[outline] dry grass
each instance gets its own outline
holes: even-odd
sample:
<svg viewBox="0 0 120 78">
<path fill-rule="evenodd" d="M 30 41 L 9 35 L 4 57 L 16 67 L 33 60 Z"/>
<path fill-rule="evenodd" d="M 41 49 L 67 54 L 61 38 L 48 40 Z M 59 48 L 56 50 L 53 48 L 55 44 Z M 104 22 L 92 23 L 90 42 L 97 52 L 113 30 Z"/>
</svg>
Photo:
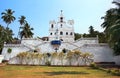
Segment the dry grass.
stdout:
<svg viewBox="0 0 120 78">
<path fill-rule="evenodd" d="M 92 69 L 89 67 L 56 67 L 40 66 L 21 66 L 11 65 L 7 65 L 5 66 L 1 66 L 0 69 L 0 78 L 120 78 L 120 76 L 114 76 L 105 72 L 105 71 L 100 70 Z"/>
</svg>

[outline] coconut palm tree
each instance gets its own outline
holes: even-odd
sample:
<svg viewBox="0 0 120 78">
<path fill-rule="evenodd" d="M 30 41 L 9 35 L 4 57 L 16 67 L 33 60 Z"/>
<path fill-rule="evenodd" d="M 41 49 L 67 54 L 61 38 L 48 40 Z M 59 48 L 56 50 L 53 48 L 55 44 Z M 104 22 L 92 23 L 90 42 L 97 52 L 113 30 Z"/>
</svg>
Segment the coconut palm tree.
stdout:
<svg viewBox="0 0 120 78">
<path fill-rule="evenodd" d="M 104 21 L 101 26 L 104 28 L 105 28 L 105 32 L 107 33 L 108 32 L 110 27 L 114 25 L 116 22 L 117 21 L 120 19 L 120 2 L 114 1 L 112 2 L 118 6 L 118 8 L 112 8 L 107 11 L 105 16 L 101 18 L 105 20 Z"/>
<path fill-rule="evenodd" d="M 24 20 L 26 19 L 26 17 L 22 15 L 23 16 L 19 17 L 19 20 L 18 20 L 22 28 L 22 24 L 23 25 L 28 21 Z"/>
<path fill-rule="evenodd" d="M 107 39 L 109 43 L 110 46 L 114 49 L 113 47 L 118 46 L 115 44 L 120 42 L 120 37 L 118 33 L 120 33 L 119 31 L 120 27 L 119 24 L 120 24 L 119 20 L 120 22 L 120 1 L 119 0 L 116 0 L 112 2 L 118 6 L 119 7 L 110 9 L 105 13 L 107 14 L 103 17 L 104 21 L 102 25 L 103 28 L 105 28 L 105 33 L 108 39 Z M 120 50 L 119 53 L 120 55 Z"/>
<path fill-rule="evenodd" d="M 11 29 L 8 28 L 9 24 L 15 20 L 16 19 L 13 15 L 13 14 L 15 11 L 10 10 L 12 9 L 6 9 L 5 12 L 3 12 L 1 13 L 2 17 L 1 17 L 3 20 L 7 25 L 6 30 L 5 28 L 3 35 L 4 33 L 4 38 L 5 42 L 11 42 L 13 33 Z"/>
<path fill-rule="evenodd" d="M 16 19 L 13 15 L 13 14 L 15 11 L 10 10 L 12 9 L 6 9 L 4 13 L 3 11 L 1 14 L 3 16 L 1 17 L 6 24 L 7 24 L 7 29 L 9 25 L 9 24 L 15 20 Z"/>
<path fill-rule="evenodd" d="M 110 41 L 114 41 L 115 42 L 120 40 L 120 34 L 119 36 L 120 30 L 120 20 L 118 20 L 115 25 L 111 26 L 109 29 L 109 33 L 111 36 L 110 37 Z"/>
<path fill-rule="evenodd" d="M 116 24 L 109 28 L 110 38 L 110 42 L 112 46 L 113 44 L 114 54 L 116 55 L 120 55 L 120 34 L 119 36 L 120 30 L 120 21 L 119 19 L 116 23 Z"/>
<path fill-rule="evenodd" d="M 120 1 L 118 0 L 114 0 L 112 3 L 116 4 L 118 7 L 119 9 L 120 7 Z"/>
<path fill-rule="evenodd" d="M 117 17 L 115 13 L 116 13 L 116 9 L 112 8 L 113 9 L 110 9 L 107 11 L 105 16 L 100 19 L 104 19 L 104 21 L 101 25 L 104 29 L 105 27 L 105 32 L 107 32 L 108 28 L 112 26 L 115 22 L 117 18 L 115 17 Z"/>
<path fill-rule="evenodd" d="M 20 35 L 20 31 L 20 27 L 22 27 L 26 24 L 27 21 L 26 20 L 25 21 L 26 17 L 22 15 L 23 16 L 19 17 L 19 20 L 18 20 L 21 26 L 19 27 L 18 35 Z"/>
<path fill-rule="evenodd" d="M 26 24 L 22 27 L 19 27 L 23 30 L 21 31 L 20 32 L 20 37 L 23 38 L 23 37 L 26 38 L 32 38 L 34 33 L 31 31 L 34 29 L 29 27 L 31 26 L 27 23 L 24 23 Z"/>
<path fill-rule="evenodd" d="M 111 43 L 110 40 L 109 28 L 114 25 L 116 21 L 118 18 L 117 12 L 117 8 L 112 8 L 107 11 L 105 16 L 101 18 L 105 20 L 104 21 L 101 25 L 105 30 L 104 31 L 106 35 L 106 37 L 109 43 Z"/>
</svg>

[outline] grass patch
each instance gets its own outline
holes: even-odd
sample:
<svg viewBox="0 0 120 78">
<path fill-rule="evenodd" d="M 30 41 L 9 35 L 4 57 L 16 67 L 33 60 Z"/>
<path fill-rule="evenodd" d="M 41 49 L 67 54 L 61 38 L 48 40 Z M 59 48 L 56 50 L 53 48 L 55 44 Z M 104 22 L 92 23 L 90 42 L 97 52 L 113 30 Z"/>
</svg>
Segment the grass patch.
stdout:
<svg viewBox="0 0 120 78">
<path fill-rule="evenodd" d="M 88 77 L 95 78 L 119 78 L 120 76 L 115 76 L 111 74 L 106 72 L 106 71 L 99 70 L 97 69 L 93 69 L 90 67 L 58 67 L 42 66 L 23 66 L 11 65 L 8 65 L 0 67 L 0 78 L 90 78 Z"/>
</svg>

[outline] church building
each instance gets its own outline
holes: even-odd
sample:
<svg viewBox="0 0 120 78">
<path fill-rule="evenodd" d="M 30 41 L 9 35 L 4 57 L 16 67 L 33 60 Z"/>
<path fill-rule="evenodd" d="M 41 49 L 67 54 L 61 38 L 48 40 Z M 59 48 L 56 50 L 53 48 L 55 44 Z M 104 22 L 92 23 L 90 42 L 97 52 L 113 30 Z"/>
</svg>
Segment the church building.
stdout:
<svg viewBox="0 0 120 78">
<path fill-rule="evenodd" d="M 88 52 L 94 55 L 94 62 L 115 62 L 115 64 L 120 64 L 119 55 L 118 57 L 113 55 L 113 50 L 109 47 L 107 43 L 99 43 L 99 40 L 97 36 L 93 38 L 83 38 L 83 37 L 77 40 L 74 40 L 75 36 L 74 35 L 74 20 L 66 20 L 64 15 L 63 14 L 62 10 L 59 15 L 58 20 L 51 20 L 49 23 L 49 35 L 47 40 L 43 40 L 38 38 L 23 38 L 19 44 L 4 44 L 4 47 L 2 51 L 2 55 L 4 56 L 4 60 L 8 60 L 17 56 L 17 54 L 21 53 L 22 52 L 32 52 L 36 51 L 40 53 L 44 53 L 59 52 L 63 51 L 63 49 L 65 49 L 69 51 L 76 50 L 78 50 L 82 52 Z M 11 49 L 11 55 L 9 52 L 8 54 L 8 49 Z M 14 62 L 15 64 L 14 60 L 12 63 Z"/>
<path fill-rule="evenodd" d="M 60 16 L 59 16 L 57 21 L 53 20 L 48 23 L 50 24 L 49 31 L 49 41 L 56 40 L 54 39 L 60 40 L 64 42 L 74 42 L 74 20 L 69 20 L 67 22 L 62 12 L 61 10 L 61 12 Z"/>
</svg>

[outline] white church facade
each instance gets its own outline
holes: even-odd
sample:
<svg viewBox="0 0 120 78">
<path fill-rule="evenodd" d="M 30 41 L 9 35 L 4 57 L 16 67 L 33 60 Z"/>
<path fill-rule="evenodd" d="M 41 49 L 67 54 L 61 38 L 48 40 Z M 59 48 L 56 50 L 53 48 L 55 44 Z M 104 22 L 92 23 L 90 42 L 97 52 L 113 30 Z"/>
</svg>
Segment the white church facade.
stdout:
<svg viewBox="0 0 120 78">
<path fill-rule="evenodd" d="M 25 39 L 27 38 L 22 39 L 20 44 L 4 44 L 4 49 L 3 47 L 2 55 L 3 55 L 5 60 L 9 60 L 9 58 L 13 58 L 14 57 L 18 54 L 22 52 L 31 52 L 35 50 L 37 50 L 37 51 L 42 53 L 46 52 L 47 53 L 54 52 L 58 51 L 56 52 L 61 52 L 64 48 L 68 50 L 80 50 L 82 52 L 89 52 L 94 55 L 94 62 L 115 62 L 115 64 L 119 64 L 120 66 L 120 56 L 114 56 L 113 54 L 113 50 L 107 45 L 109 44 L 103 43 L 99 43 L 98 37 L 92 38 L 83 38 L 83 37 L 75 41 L 74 38 L 74 20 L 70 20 L 66 21 L 66 20 L 61 10 L 60 16 L 59 16 L 57 21 L 53 20 L 49 22 L 49 37 L 48 41 L 44 41 L 40 39 L 36 38 L 29 38 Z M 8 55 L 10 54 L 6 51 L 10 48 L 12 49 L 11 55 Z"/>
<path fill-rule="evenodd" d="M 74 42 L 74 20 L 70 20 L 66 21 L 64 16 L 63 15 L 62 10 L 61 13 L 59 17 L 58 16 L 58 21 L 53 20 L 48 23 L 50 24 L 49 31 L 49 41 L 56 40 L 54 39 L 59 39 L 64 42 Z"/>
</svg>

